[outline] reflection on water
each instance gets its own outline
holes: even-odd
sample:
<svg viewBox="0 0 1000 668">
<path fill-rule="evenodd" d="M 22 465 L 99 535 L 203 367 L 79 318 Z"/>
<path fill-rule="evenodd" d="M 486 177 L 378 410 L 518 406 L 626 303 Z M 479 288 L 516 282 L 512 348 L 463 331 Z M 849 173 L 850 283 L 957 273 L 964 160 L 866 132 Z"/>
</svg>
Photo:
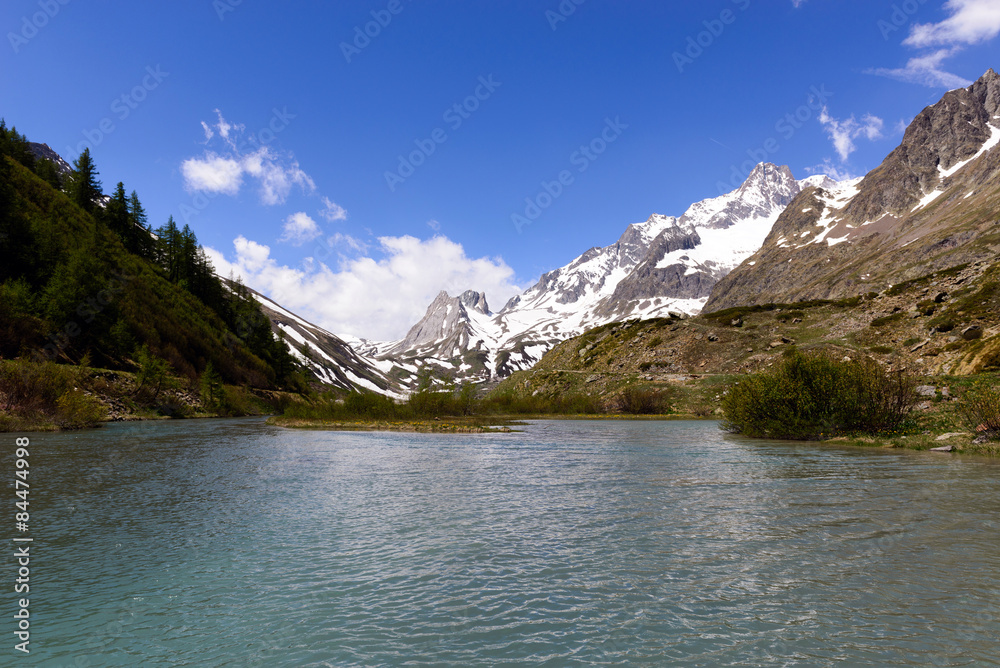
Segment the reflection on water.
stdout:
<svg viewBox="0 0 1000 668">
<path fill-rule="evenodd" d="M 519 434 L 461 435 L 364 434 L 284 431 L 253 419 L 116 425 L 86 434 L 32 435 L 32 517 L 35 522 L 32 592 L 32 665 L 150 666 L 193 665 L 634 665 L 995 665 L 1000 652 L 1000 467 L 996 462 L 929 454 L 750 441 L 722 435 L 714 423 L 538 422 Z"/>
</svg>

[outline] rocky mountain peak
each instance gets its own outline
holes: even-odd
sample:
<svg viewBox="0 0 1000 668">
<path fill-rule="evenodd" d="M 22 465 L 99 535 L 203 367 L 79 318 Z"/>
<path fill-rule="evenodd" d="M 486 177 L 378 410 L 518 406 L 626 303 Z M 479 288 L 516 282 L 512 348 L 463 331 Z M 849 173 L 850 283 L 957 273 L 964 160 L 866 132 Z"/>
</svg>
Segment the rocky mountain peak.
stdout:
<svg viewBox="0 0 1000 668">
<path fill-rule="evenodd" d="M 801 190 L 801 185 L 794 177 L 787 166 L 778 166 L 771 163 L 762 163 L 757 165 L 742 185 L 731 193 L 693 204 L 678 221 L 680 225 L 719 229 L 727 228 L 738 221 L 771 216 L 777 210 L 783 209 Z"/>
<path fill-rule="evenodd" d="M 55 151 L 45 143 L 41 143 L 29 142 L 29 148 L 36 159 L 45 159 L 52 162 L 61 176 L 67 177 L 73 173 L 73 167 L 67 162 Z"/>
<path fill-rule="evenodd" d="M 386 352 L 390 353 L 415 349 L 447 339 L 459 333 L 468 326 L 471 311 L 484 315 L 490 315 L 485 293 L 470 290 L 457 297 L 452 297 L 445 291 L 441 291 L 429 306 L 423 318 L 411 328 L 404 339 Z"/>
<path fill-rule="evenodd" d="M 768 193 L 786 189 L 796 180 L 788 166 L 778 166 L 772 163 L 760 163 L 754 169 L 743 184 L 736 191 L 737 197 L 741 197 L 752 191 Z"/>
<path fill-rule="evenodd" d="M 927 194 L 939 186 L 950 174 L 953 169 L 976 155 L 994 136 L 1000 126 L 997 117 L 1000 113 L 1000 77 L 992 69 L 969 87 L 949 91 L 937 103 L 926 108 L 918 114 L 906 130 L 901 144 L 874 170 L 865 177 L 859 188 L 859 193 L 846 209 L 846 219 L 855 225 L 877 221 L 887 214 L 900 215 L 907 213 Z"/>
<path fill-rule="evenodd" d="M 489 316 L 490 312 L 485 293 L 479 292 L 472 290 L 468 290 L 459 297 L 459 301 L 467 308 L 476 311 Z"/>
</svg>

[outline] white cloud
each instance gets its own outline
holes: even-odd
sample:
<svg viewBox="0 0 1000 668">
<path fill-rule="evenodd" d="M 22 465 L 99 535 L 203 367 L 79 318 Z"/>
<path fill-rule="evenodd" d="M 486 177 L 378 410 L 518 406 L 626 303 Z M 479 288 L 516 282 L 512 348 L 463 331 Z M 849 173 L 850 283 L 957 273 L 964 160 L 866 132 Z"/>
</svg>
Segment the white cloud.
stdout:
<svg viewBox="0 0 1000 668">
<path fill-rule="evenodd" d="M 231 261 L 210 247 L 206 251 L 220 275 L 234 275 L 293 311 L 333 332 L 379 340 L 399 339 L 422 317 L 427 307 L 440 290 L 446 290 L 453 296 L 470 289 L 487 292 L 491 302 L 501 304 L 522 290 L 514 282 L 514 271 L 500 258 L 469 258 L 461 245 L 439 235 L 424 241 L 411 236 L 378 238 L 379 259 L 367 255 L 350 259 L 342 259 L 336 272 L 322 260 L 333 251 L 328 247 L 316 248 L 317 258 L 303 263 L 307 270 L 280 265 L 271 257 L 269 248 L 240 236 L 234 242 L 235 255 Z M 336 235 L 330 238 L 349 244 L 349 237 Z"/>
<path fill-rule="evenodd" d="M 219 109 L 215 109 L 218 119 L 217 123 L 210 126 L 203 121 L 202 126 L 206 133 L 206 141 L 210 140 L 214 134 L 212 127 L 217 131 L 221 138 L 225 141 L 235 150 L 236 148 L 235 137 L 230 140 L 230 135 L 235 131 L 241 133 L 245 130 L 245 126 L 241 124 L 233 124 L 226 121 Z"/>
<path fill-rule="evenodd" d="M 283 227 L 283 234 L 279 241 L 291 243 L 298 246 L 313 240 L 322 235 L 322 231 L 317 223 L 304 212 L 301 212 L 290 215 L 286 220 Z"/>
<path fill-rule="evenodd" d="M 793 6 L 797 8 L 801 6 L 805 3 L 806 0 L 792 0 L 792 2 Z"/>
<path fill-rule="evenodd" d="M 862 137 L 872 141 L 881 137 L 884 124 L 883 120 L 868 113 L 859 121 L 853 116 L 844 120 L 838 120 L 829 115 L 828 110 L 825 106 L 821 112 L 818 120 L 824 127 L 842 161 L 846 161 L 851 153 L 856 150 L 855 139 Z"/>
<path fill-rule="evenodd" d="M 951 89 L 970 86 L 972 82 L 943 68 L 944 61 L 960 52 L 964 47 L 988 41 L 1000 34 L 1000 3 L 996 0 L 947 0 L 942 8 L 951 15 L 941 22 L 915 25 L 911 28 L 909 36 L 903 41 L 904 45 L 920 49 L 943 47 L 911 58 L 903 68 L 870 68 L 866 73 L 931 87 Z"/>
<path fill-rule="evenodd" d="M 312 179 L 300 168 L 298 163 L 294 162 L 287 167 L 279 163 L 276 158 L 267 147 L 262 147 L 253 153 L 244 157 L 242 162 L 244 171 L 258 180 L 259 184 L 259 194 L 262 203 L 271 206 L 284 203 L 291 190 L 293 185 L 297 185 L 307 192 L 315 192 L 316 186 Z"/>
<path fill-rule="evenodd" d="M 830 158 L 826 158 L 820 165 L 805 168 L 805 171 L 810 174 L 824 174 L 828 176 L 832 179 L 839 182 L 850 180 L 857 178 L 857 175 L 842 167 L 835 165 Z"/>
<path fill-rule="evenodd" d="M 207 152 L 203 158 L 192 158 L 184 161 L 181 166 L 181 171 L 185 181 L 185 185 L 189 190 L 236 195 L 242 185 L 244 169 L 240 161 L 229 158 L 219 156 L 211 152 Z"/>
<path fill-rule="evenodd" d="M 905 67 L 897 69 L 881 68 L 867 70 L 866 73 L 873 74 L 910 83 L 914 83 L 930 87 L 952 89 L 969 86 L 972 82 L 943 70 L 941 66 L 944 60 L 952 56 L 957 52 L 956 48 L 940 50 L 910 59 Z"/>
<path fill-rule="evenodd" d="M 338 205 L 327 197 L 321 197 L 325 208 L 320 212 L 320 216 L 330 222 L 342 221 L 347 219 L 347 213 L 345 209 Z"/>
<path fill-rule="evenodd" d="M 367 253 L 369 249 L 369 245 L 361 241 L 350 235 L 337 232 L 326 240 L 329 247 L 345 247 L 357 253 Z"/>
<path fill-rule="evenodd" d="M 284 203 L 295 185 L 309 194 L 317 190 L 314 181 L 302 170 L 297 162 L 287 165 L 267 147 L 261 147 L 252 153 L 243 156 L 237 153 L 227 156 L 221 156 L 208 150 L 202 157 L 189 158 L 182 163 L 181 170 L 187 190 L 237 195 L 247 175 L 258 181 L 260 201 L 265 205 L 272 206 Z"/>
<path fill-rule="evenodd" d="M 1000 34 L 1000 4 L 995 0 L 949 0 L 943 5 L 946 11 L 951 12 L 951 16 L 941 22 L 932 24 L 918 24 L 912 28 L 909 37 L 902 43 L 919 48 L 934 46 L 963 44 L 970 45 L 987 41 Z"/>
<path fill-rule="evenodd" d="M 427 226 L 431 229 L 436 232 L 440 231 L 441 225 L 439 221 L 432 219 L 427 222 Z"/>
</svg>

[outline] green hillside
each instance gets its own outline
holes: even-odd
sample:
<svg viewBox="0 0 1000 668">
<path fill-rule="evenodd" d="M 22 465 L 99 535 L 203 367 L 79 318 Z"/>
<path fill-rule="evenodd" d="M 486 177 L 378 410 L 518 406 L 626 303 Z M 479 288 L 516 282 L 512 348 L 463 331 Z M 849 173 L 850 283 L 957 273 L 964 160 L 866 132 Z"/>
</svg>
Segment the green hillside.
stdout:
<svg viewBox="0 0 1000 668">
<path fill-rule="evenodd" d="M 8 372 L 0 375 L 0 418 L 6 413 L 8 426 L 32 423 L 29 415 L 19 421 L 11 419 L 26 402 L 11 401 L 11 395 L 28 393 L 24 372 L 10 373 L 15 358 L 19 367 L 52 363 L 121 372 L 135 384 L 135 373 L 162 368 L 175 386 L 198 389 L 207 375 L 212 382 L 263 391 L 305 387 L 301 371 L 283 343 L 273 336 L 269 321 L 242 286 L 226 287 L 216 276 L 190 228 L 178 229 L 171 219 L 156 230 L 150 228 L 137 193 L 127 196 L 123 182 L 118 184 L 110 198 L 103 195 L 89 151 L 83 153 L 67 179 L 48 160 L 34 160 L 27 139 L 0 122 L 0 276 L 0 362 Z M 55 414 L 59 397 L 50 397 L 48 412 Z"/>
</svg>

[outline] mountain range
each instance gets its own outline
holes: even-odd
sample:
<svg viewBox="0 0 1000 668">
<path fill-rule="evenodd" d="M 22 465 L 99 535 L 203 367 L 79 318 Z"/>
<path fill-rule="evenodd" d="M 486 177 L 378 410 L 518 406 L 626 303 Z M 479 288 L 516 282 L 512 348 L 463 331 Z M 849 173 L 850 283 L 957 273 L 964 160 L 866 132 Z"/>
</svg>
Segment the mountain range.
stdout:
<svg viewBox="0 0 1000 668">
<path fill-rule="evenodd" d="M 402 340 L 386 342 L 344 340 L 262 301 L 278 327 L 301 348 L 307 338 L 317 358 L 316 376 L 341 387 L 351 385 L 396 395 L 423 382 L 495 382 L 536 364 L 548 350 L 593 328 L 617 321 L 685 316 L 739 306 L 849 297 L 882 292 L 893 285 L 954 266 L 988 260 L 1000 253 L 1000 184 L 997 179 L 1000 159 L 1000 77 L 992 69 L 970 87 L 947 92 L 939 102 L 923 110 L 906 129 L 901 144 L 867 176 L 839 183 L 822 174 L 797 180 L 787 166 L 760 163 L 740 187 L 724 195 L 694 203 L 681 216 L 651 215 L 646 221 L 629 225 L 614 244 L 590 249 L 562 267 L 541 276 L 537 283 L 492 312 L 485 294 L 472 289 L 454 297 L 442 291 Z"/>
<path fill-rule="evenodd" d="M 483 293 L 471 289 L 455 297 L 441 291 L 402 340 L 378 342 L 340 337 L 292 313 L 260 293 L 250 291 L 292 354 L 308 368 L 316 382 L 346 390 L 363 389 L 398 397 L 424 383 L 493 383 L 536 364 L 551 348 L 597 327 L 618 321 L 684 317 L 754 304 L 785 303 L 879 294 L 897 284 L 953 267 L 990 261 L 1000 253 L 1000 150 L 1000 75 L 991 69 L 971 86 L 946 93 L 940 101 L 919 113 L 905 131 L 901 144 L 865 177 L 839 183 L 822 174 L 797 180 L 788 167 L 762 162 L 733 192 L 694 203 L 679 216 L 652 214 L 647 220 L 629 225 L 614 244 L 590 248 L 567 264 L 541 276 L 535 284 L 494 312 Z M 31 144 L 32 152 L 53 162 L 64 176 L 72 168 L 45 144 Z"/>
<path fill-rule="evenodd" d="M 404 386 L 412 386 L 422 374 L 462 382 L 495 381 L 532 366 L 553 346 L 596 326 L 620 320 L 694 314 L 702 309 L 716 284 L 760 247 L 773 225 L 789 203 L 804 190 L 837 187 L 827 176 L 814 176 L 798 181 L 787 167 L 766 163 L 758 165 L 740 187 L 725 195 L 693 204 L 679 217 L 654 214 L 644 222 L 629 225 L 615 244 L 592 248 L 562 267 L 543 275 L 534 286 L 508 301 L 498 312 L 491 312 L 484 294 L 471 290 L 454 297 L 442 291 L 429 306 L 424 317 L 399 341 L 379 343 L 360 340 L 354 344 L 369 358 L 390 366 L 388 374 Z"/>
</svg>

